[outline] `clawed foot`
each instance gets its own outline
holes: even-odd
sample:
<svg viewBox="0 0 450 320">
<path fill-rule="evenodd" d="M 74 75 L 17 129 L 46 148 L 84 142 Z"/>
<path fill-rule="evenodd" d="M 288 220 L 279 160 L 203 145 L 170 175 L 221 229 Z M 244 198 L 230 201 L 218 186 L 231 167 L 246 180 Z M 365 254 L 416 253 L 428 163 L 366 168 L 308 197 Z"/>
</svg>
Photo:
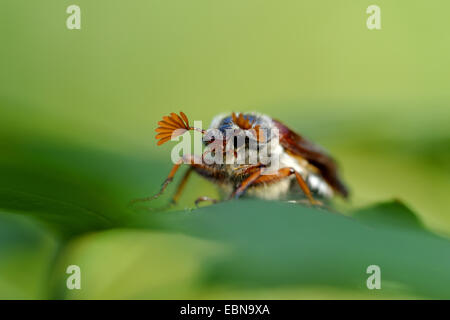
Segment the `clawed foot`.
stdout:
<svg viewBox="0 0 450 320">
<path fill-rule="evenodd" d="M 168 185 L 172 180 L 172 178 L 167 178 L 163 183 L 159 192 L 156 194 L 155 195 L 142 198 L 139 198 L 131 200 L 128 204 L 128 207 L 130 207 L 139 202 L 143 202 L 150 201 L 156 199 L 163 194 L 164 191 Z"/>
<path fill-rule="evenodd" d="M 218 202 L 218 200 L 205 196 L 204 196 L 197 198 L 195 201 L 195 205 L 198 209 L 199 205 L 199 203 L 207 201 L 209 201 L 214 204 Z"/>
</svg>

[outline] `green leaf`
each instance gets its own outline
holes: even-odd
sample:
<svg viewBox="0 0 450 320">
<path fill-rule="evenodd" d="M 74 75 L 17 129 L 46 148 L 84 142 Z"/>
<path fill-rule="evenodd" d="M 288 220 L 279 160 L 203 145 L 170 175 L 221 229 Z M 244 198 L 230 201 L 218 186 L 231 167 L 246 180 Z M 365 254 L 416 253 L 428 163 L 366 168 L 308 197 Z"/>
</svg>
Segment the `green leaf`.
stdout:
<svg viewBox="0 0 450 320">
<path fill-rule="evenodd" d="M 219 287 L 246 291 L 293 287 L 298 288 L 325 286 L 361 292 L 375 296 L 384 295 L 420 296 L 446 298 L 450 296 L 449 289 L 450 248 L 449 241 L 426 231 L 411 211 L 399 203 L 386 203 L 356 212 L 353 218 L 320 209 L 285 203 L 250 200 L 231 201 L 190 211 L 137 213 L 126 209 L 126 203 L 134 197 L 143 196 L 158 188 L 160 180 L 147 177 L 164 177 L 162 170 L 170 167 L 148 159 L 61 145 L 44 144 L 33 141 L 16 141 L 5 149 L 5 155 L 0 162 L 0 208 L 26 216 L 44 223 L 66 240 L 59 260 L 74 265 L 78 258 L 72 258 L 72 246 L 77 244 L 80 235 L 87 242 L 83 248 L 90 248 L 88 256 L 84 257 L 84 249 L 79 252 L 84 264 L 94 269 L 103 251 L 83 235 L 90 232 L 123 227 L 145 229 L 164 233 L 146 244 L 164 251 L 171 247 L 171 234 L 178 233 L 201 239 L 203 243 L 211 243 L 230 249 L 226 251 L 217 248 L 217 254 L 205 255 L 188 278 L 190 283 L 185 292 L 186 296 L 209 294 Z M 147 257 L 141 262 L 139 256 L 144 255 L 146 245 L 140 245 L 138 231 L 127 232 L 135 242 L 136 250 L 133 259 L 141 263 L 142 270 L 154 269 L 157 274 L 143 278 L 143 287 L 129 288 L 126 297 L 148 295 L 145 287 L 154 288 L 153 283 L 159 277 L 170 279 L 171 274 L 164 271 L 186 263 L 188 258 L 181 256 L 179 261 L 169 259 L 157 269 Z M 88 277 L 92 291 L 88 296 L 95 297 L 108 296 L 105 282 L 123 282 L 135 272 L 134 266 L 121 272 L 121 267 L 111 262 L 111 273 L 107 273 L 101 282 Z M 367 268 L 371 264 L 380 265 L 382 272 L 382 293 L 366 289 Z M 116 256 L 119 261 L 124 254 L 123 250 L 131 250 L 133 241 L 126 240 L 130 247 L 121 250 L 116 240 L 108 249 L 110 259 Z M 53 297 L 64 297 L 67 293 L 58 280 Z M 63 279 L 65 275 L 63 266 L 53 269 L 53 277 Z M 196 252 L 190 241 L 186 241 L 180 251 Z M 147 205 L 158 207 L 167 197 Z M 199 193 L 198 189 L 192 188 L 191 192 Z"/>
<path fill-rule="evenodd" d="M 52 281 L 54 298 L 85 299 L 180 299 L 191 298 L 198 294 L 199 286 L 196 279 L 203 269 L 202 263 L 206 258 L 223 253 L 225 249 L 220 245 L 186 236 L 157 232 L 117 229 L 83 236 L 75 240 L 67 247 L 65 252 L 60 258 L 54 269 Z M 67 274 L 65 272 L 67 265 L 77 264 L 81 270 L 81 290 L 67 290 L 66 285 Z"/>
<path fill-rule="evenodd" d="M 243 200 L 218 204 L 190 212 L 166 213 L 158 216 L 168 229 L 201 238 L 217 241 L 229 245 L 233 248 L 233 254 L 221 258 L 209 264 L 208 270 L 204 273 L 203 282 L 209 285 L 224 284 L 240 287 L 274 287 L 282 285 L 331 285 L 366 290 L 367 269 L 368 265 L 379 265 L 382 271 L 383 292 L 388 293 L 403 291 L 424 296 L 444 298 L 450 298 L 450 241 L 428 232 L 421 232 L 393 225 L 388 227 L 370 225 L 345 216 L 307 207 L 285 203 Z M 389 210 L 393 215 L 405 213 L 399 204 L 382 205 L 379 209 Z M 136 225 L 144 225 L 146 221 L 138 221 Z"/>
<path fill-rule="evenodd" d="M 0 204 L 1 208 L 14 212 L 30 216 L 40 221 L 53 229 L 58 231 L 59 235 L 65 238 L 69 238 L 70 236 L 91 230 L 99 230 L 113 227 L 115 222 L 108 217 L 99 213 L 74 204 L 38 195 L 30 194 L 13 190 L 5 189 L 0 189 Z"/>
<path fill-rule="evenodd" d="M 123 225 L 123 221 L 128 219 L 132 213 L 127 209 L 127 204 L 133 197 L 142 196 L 142 187 L 157 167 L 147 165 L 147 160 L 104 151 L 97 151 L 68 144 L 64 146 L 45 140 L 41 141 L 33 139 L 16 139 L 4 137 L 0 141 L 4 151 L 0 160 L 0 208 L 10 212 L 14 212 L 28 216 L 48 225 L 52 231 L 66 239 L 86 232 L 106 229 Z"/>
</svg>

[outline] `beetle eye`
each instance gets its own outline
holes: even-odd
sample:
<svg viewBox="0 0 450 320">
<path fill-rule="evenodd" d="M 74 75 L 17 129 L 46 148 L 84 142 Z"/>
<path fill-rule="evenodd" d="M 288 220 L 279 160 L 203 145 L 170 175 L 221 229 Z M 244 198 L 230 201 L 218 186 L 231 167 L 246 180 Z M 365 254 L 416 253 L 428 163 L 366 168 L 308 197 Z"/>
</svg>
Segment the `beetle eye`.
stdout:
<svg viewBox="0 0 450 320">
<path fill-rule="evenodd" d="M 234 136 L 233 141 L 235 150 L 241 147 L 245 144 L 246 138 L 246 136 L 244 135 L 236 135 L 238 136 Z"/>
</svg>

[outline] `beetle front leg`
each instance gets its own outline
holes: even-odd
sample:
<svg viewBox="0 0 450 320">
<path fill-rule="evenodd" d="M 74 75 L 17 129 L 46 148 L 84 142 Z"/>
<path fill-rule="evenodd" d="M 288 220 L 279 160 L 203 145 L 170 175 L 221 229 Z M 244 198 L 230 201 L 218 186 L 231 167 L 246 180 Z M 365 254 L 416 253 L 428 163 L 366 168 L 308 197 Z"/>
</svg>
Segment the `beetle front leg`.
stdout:
<svg viewBox="0 0 450 320">
<path fill-rule="evenodd" d="M 230 195 L 229 200 L 233 199 L 238 199 L 247 189 L 249 187 L 261 176 L 261 169 L 258 169 L 257 171 L 251 174 L 248 178 L 244 180 L 238 188 Z"/>
<path fill-rule="evenodd" d="M 155 199 L 162 195 L 165 190 L 170 183 L 172 182 L 175 175 L 179 168 L 183 163 L 187 164 L 191 164 L 194 163 L 194 156 L 190 155 L 186 155 L 176 163 L 175 163 L 170 172 L 168 176 L 164 181 L 159 192 L 157 194 L 150 196 L 142 198 L 138 198 L 133 200 L 129 203 L 130 206 L 138 202 L 150 201 Z M 178 190 L 174 197 L 175 202 L 178 196 L 181 191 L 181 190 Z M 185 180 L 183 183 L 183 180 L 181 186 L 180 184 L 181 189 L 183 188 Z"/>
</svg>

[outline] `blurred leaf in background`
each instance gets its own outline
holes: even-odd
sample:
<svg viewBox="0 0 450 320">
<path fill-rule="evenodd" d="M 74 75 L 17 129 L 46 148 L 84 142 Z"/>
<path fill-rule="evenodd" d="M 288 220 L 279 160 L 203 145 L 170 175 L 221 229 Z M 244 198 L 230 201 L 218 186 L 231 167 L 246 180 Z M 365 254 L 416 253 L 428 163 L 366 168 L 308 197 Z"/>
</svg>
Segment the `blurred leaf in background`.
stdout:
<svg viewBox="0 0 450 320">
<path fill-rule="evenodd" d="M 0 211 L 0 299 L 40 299 L 49 296 L 49 290 L 48 281 L 55 255 L 58 248 L 58 244 L 54 237 L 46 231 L 40 226 L 23 217 Z"/>
</svg>

